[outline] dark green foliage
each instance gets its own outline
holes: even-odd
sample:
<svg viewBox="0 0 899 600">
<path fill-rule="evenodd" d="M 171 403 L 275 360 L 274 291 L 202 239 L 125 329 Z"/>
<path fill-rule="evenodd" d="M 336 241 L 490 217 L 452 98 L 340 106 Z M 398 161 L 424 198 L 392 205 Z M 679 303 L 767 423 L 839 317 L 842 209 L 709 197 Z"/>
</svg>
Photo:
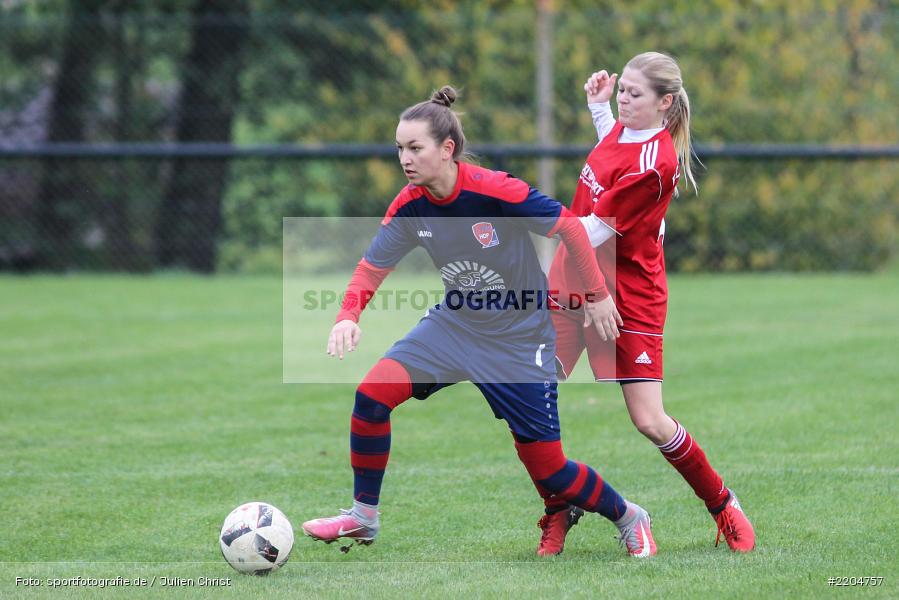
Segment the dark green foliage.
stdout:
<svg viewBox="0 0 899 600">
<path fill-rule="evenodd" d="M 192 89 L 207 94 L 213 109 L 179 105 L 179 91 L 187 92 L 192 42 L 190 4 L 158 0 L 137 5 L 100 1 L 96 16 L 73 29 L 62 2 L 3 7 L 0 17 L 0 141 L 18 145 L 48 139 L 83 139 L 90 142 L 120 141 L 231 140 L 237 143 L 392 143 L 398 113 L 447 82 L 463 90 L 458 104 L 470 143 L 536 143 L 535 11 L 533 2 L 292 2 L 272 0 L 249 1 L 250 17 L 233 21 L 234 13 L 204 21 L 212 28 L 247 28 L 242 69 L 230 64 L 235 46 L 224 30 L 195 61 L 209 81 L 234 79 L 235 88 L 208 83 Z M 635 0 L 623 11 L 614 3 L 567 3 L 554 14 L 554 123 L 556 143 L 590 145 L 594 136 L 580 86 L 587 75 L 600 67 L 619 72 L 628 58 L 649 48 L 668 52 L 679 58 L 692 105 L 694 143 L 777 142 L 891 144 L 899 127 L 894 98 L 899 97 L 899 13 L 893 3 L 860 0 L 832 8 L 807 0 L 749 3 L 716 2 L 696 10 L 688 3 Z M 253 159 L 224 163 L 188 161 L 171 164 L 148 161 L 102 164 L 97 161 L 55 163 L 42 172 L 31 163 L 0 163 L 0 269 L 41 253 L 62 267 L 144 269 L 163 263 L 205 269 L 277 269 L 282 216 L 379 216 L 405 182 L 394 161 L 383 159 L 295 161 Z M 872 269 L 882 265 L 896 250 L 899 190 L 894 162 L 716 161 L 699 170 L 700 196 L 684 189 L 669 211 L 668 260 L 673 270 Z M 63 87 L 83 70 L 71 109 L 80 103 L 75 129 L 49 125 L 63 118 L 47 104 L 51 85 Z M 510 171 L 536 185 L 536 160 L 481 157 L 481 165 Z M 557 164 L 555 188 L 562 202 L 570 198 L 582 160 L 565 160 Z M 76 46 L 85 59 L 74 70 L 65 68 L 67 39 L 96 32 Z M 176 232 L 178 261 L 166 256 L 165 232 Z"/>
</svg>

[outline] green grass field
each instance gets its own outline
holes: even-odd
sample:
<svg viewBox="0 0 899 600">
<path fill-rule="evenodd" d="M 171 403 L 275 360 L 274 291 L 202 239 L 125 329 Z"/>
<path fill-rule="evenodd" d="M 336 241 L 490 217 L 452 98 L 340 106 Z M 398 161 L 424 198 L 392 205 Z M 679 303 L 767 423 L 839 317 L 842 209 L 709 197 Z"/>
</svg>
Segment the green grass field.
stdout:
<svg viewBox="0 0 899 600">
<path fill-rule="evenodd" d="M 566 384 L 561 387 L 560 406 L 566 452 L 596 467 L 619 491 L 651 510 L 659 555 L 650 561 L 630 560 L 616 544 L 614 526 L 593 515 L 572 530 L 564 555 L 548 560 L 535 557 L 541 507 L 506 431 L 471 385 L 461 384 L 425 402 L 409 401 L 393 417 L 393 450 L 382 497 L 382 532 L 376 544 L 344 553 L 299 536 L 289 564 L 269 578 L 240 577 L 221 560 L 216 540 L 223 517 L 237 504 L 254 499 L 272 501 L 295 525 L 350 504 L 352 484 L 347 445 L 353 385 L 282 384 L 281 279 L 99 276 L 0 278 L 0 495 L 5 522 L 0 549 L 0 597 L 97 597 L 97 588 L 48 588 L 47 577 L 157 577 L 153 588 L 105 590 L 103 595 L 294 597 L 600 597 L 679 598 L 848 596 L 849 590 L 828 587 L 827 577 L 885 577 L 881 586 L 852 590 L 868 597 L 899 597 L 896 551 L 899 480 L 899 408 L 899 272 L 874 275 L 673 276 L 666 342 L 666 406 L 697 438 L 728 484 L 736 489 L 757 530 L 758 549 L 739 557 L 714 544 L 715 525 L 684 482 L 630 424 L 616 385 Z M 232 577 L 227 589 L 162 587 L 162 577 Z M 15 586 L 15 577 L 39 577 L 41 587 Z M 308 344 L 324 349 L 325 338 L 312 326 Z M 366 370 L 353 356 L 340 368 Z"/>
</svg>

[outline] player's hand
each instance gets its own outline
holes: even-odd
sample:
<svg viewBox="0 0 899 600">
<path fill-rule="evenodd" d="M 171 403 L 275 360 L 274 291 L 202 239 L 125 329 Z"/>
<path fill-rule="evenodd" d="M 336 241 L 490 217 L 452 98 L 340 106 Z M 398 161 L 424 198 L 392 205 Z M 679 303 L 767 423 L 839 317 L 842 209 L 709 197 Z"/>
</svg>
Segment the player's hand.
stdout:
<svg viewBox="0 0 899 600">
<path fill-rule="evenodd" d="M 592 74 L 585 83 L 584 88 L 587 95 L 587 103 L 597 103 L 608 102 L 613 94 L 618 75 L 617 73 L 610 76 L 606 70 L 601 70 Z"/>
<path fill-rule="evenodd" d="M 602 340 L 606 341 L 620 337 L 620 335 L 618 327 L 623 325 L 623 321 L 615 305 L 611 295 L 598 302 L 589 302 L 585 303 L 585 318 L 584 327 L 594 325 Z"/>
<path fill-rule="evenodd" d="M 361 329 L 358 324 L 349 319 L 345 319 L 335 324 L 332 329 L 328 339 L 327 352 L 329 356 L 338 356 L 342 361 L 345 352 L 352 352 L 358 345 L 362 334 Z"/>
</svg>

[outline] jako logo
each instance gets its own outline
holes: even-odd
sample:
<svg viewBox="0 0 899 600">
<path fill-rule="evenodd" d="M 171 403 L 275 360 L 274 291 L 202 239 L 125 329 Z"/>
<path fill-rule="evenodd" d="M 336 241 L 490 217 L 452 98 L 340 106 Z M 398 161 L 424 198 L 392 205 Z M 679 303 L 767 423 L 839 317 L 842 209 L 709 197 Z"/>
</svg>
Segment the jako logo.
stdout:
<svg viewBox="0 0 899 600">
<path fill-rule="evenodd" d="M 419 230 L 418 233 L 418 237 L 422 238 L 426 237 L 428 238 L 432 238 L 433 236 L 432 232 L 427 230 Z"/>
</svg>

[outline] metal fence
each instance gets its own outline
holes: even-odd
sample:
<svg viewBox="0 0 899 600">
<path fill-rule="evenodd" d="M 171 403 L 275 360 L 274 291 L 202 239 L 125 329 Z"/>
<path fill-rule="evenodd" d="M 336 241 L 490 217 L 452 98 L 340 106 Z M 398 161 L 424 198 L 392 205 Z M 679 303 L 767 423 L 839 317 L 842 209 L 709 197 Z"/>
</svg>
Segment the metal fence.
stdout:
<svg viewBox="0 0 899 600">
<path fill-rule="evenodd" d="M 878 269 L 895 254 L 899 217 L 895 96 L 899 96 L 899 8 L 876 0 L 829 11 L 799 2 L 775 4 L 749 14 L 737 8 L 692 11 L 675 3 L 635 1 L 628 10 L 554 8 L 547 3 L 442 3 L 426 8 L 408 2 L 342 3 L 195 2 L 183 8 L 152 1 L 135 8 L 111 1 L 0 4 L 0 270 L 103 269 L 138 271 L 161 269 L 276 271 L 280 268 L 281 218 L 288 216 L 370 216 L 380 214 L 404 183 L 390 145 L 399 112 L 446 82 L 463 88 L 458 107 L 482 165 L 515 173 L 567 202 L 593 135 L 579 86 L 595 67 L 620 68 L 632 54 L 650 48 L 677 55 L 691 96 L 695 147 L 706 168 L 700 170 L 700 194 L 682 193 L 669 212 L 666 256 L 671 270 Z"/>
</svg>

